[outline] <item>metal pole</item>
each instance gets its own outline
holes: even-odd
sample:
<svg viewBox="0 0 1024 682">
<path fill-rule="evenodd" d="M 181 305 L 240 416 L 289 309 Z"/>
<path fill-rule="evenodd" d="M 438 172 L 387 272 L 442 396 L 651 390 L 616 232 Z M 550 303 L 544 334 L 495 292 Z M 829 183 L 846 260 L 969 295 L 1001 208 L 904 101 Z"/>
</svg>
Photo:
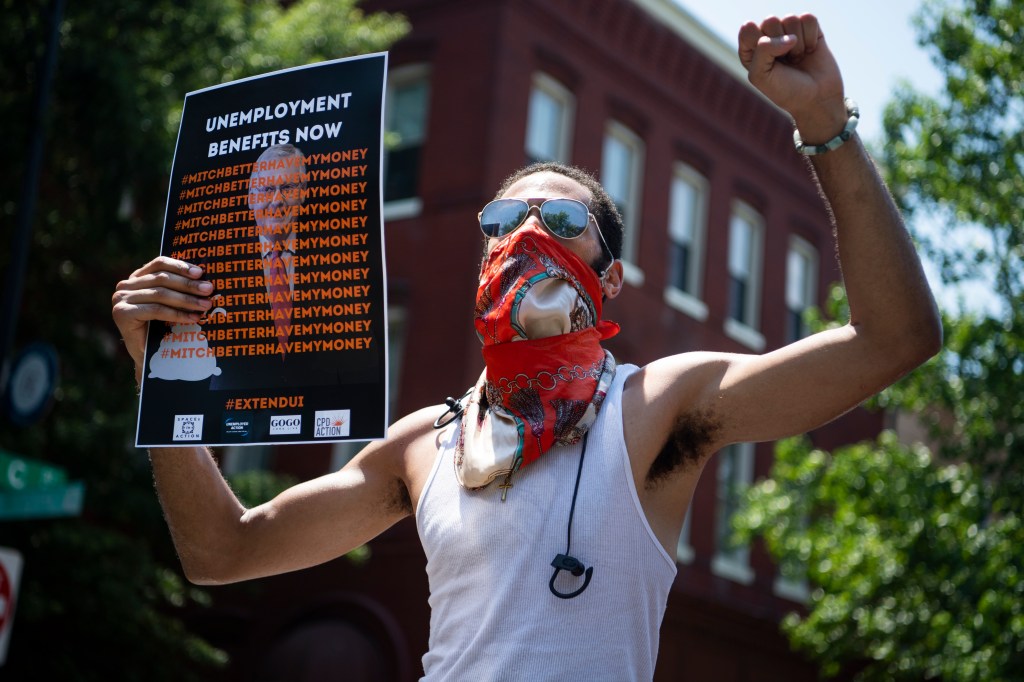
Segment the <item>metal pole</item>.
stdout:
<svg viewBox="0 0 1024 682">
<path fill-rule="evenodd" d="M 23 287 L 31 238 L 32 226 L 38 189 L 46 127 L 45 123 L 59 44 L 59 32 L 66 0 L 52 0 L 49 19 L 50 29 L 46 49 L 38 65 L 35 96 L 31 114 L 32 118 L 29 151 L 16 216 L 15 229 L 12 236 L 11 258 L 6 278 L 0 314 L 4 316 L 0 343 L 0 394 L 6 389 L 8 356 L 13 346 L 17 321 L 20 311 Z"/>
</svg>

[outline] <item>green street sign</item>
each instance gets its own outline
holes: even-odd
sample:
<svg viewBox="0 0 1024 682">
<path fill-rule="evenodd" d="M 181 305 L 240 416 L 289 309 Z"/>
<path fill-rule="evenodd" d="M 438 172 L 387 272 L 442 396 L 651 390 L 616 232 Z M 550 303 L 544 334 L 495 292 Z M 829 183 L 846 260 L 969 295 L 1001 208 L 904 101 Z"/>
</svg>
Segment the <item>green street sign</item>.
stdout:
<svg viewBox="0 0 1024 682">
<path fill-rule="evenodd" d="M 0 520 L 49 518 L 80 515 L 83 506 L 85 486 L 82 482 L 68 482 L 65 470 L 42 461 L 0 450 Z"/>
<path fill-rule="evenodd" d="M 60 468 L 35 459 L 16 455 L 12 453 L 0 450 L 0 491 L 22 491 L 61 485 L 66 483 L 67 479 L 66 472 Z"/>
<path fill-rule="evenodd" d="M 0 520 L 25 519 L 33 519 L 79 515 L 83 506 L 85 487 L 84 482 L 73 482 L 69 484 L 23 491 L 0 491 Z"/>
</svg>

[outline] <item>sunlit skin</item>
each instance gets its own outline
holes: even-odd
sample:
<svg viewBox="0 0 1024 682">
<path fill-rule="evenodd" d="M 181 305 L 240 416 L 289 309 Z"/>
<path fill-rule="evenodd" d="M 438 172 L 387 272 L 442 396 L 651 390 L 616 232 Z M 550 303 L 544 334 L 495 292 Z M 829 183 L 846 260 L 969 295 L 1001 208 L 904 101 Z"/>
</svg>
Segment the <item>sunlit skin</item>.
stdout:
<svg viewBox="0 0 1024 682">
<path fill-rule="evenodd" d="M 700 473 L 716 451 L 731 443 L 773 440 L 810 431 L 846 412 L 937 352 L 942 342 L 939 318 L 916 253 L 900 215 L 857 136 L 837 149 L 812 160 L 816 178 L 834 216 L 838 247 L 850 308 L 850 322 L 763 354 L 687 352 L 656 359 L 630 375 L 623 388 L 621 410 L 626 449 L 642 510 L 657 539 L 671 557 Z M 371 443 L 340 471 L 294 486 L 263 505 L 246 510 L 224 480 L 211 453 L 205 448 L 156 449 L 150 453 L 158 491 L 186 576 L 198 584 L 226 583 L 291 571 L 334 559 L 371 539 L 415 510 L 438 452 L 438 433 L 431 424 L 447 407 L 435 404 L 399 420 L 389 429 L 387 439 Z M 738 54 L 753 86 L 792 116 L 807 144 L 823 143 L 842 131 L 846 118 L 841 74 L 813 15 L 774 17 L 741 27 Z M 158 256 L 118 284 L 112 299 L 114 317 L 141 378 L 148 321 L 193 322 L 208 308 L 211 288 L 200 267 L 174 259 Z M 535 202 L 556 197 L 576 198 L 590 205 L 590 194 L 576 182 L 554 173 L 525 176 L 504 194 Z M 558 241 L 589 264 L 598 262 L 602 254 L 593 223 L 580 238 Z M 684 443 L 686 459 L 651 479 L 658 457 L 674 442 Z M 613 299 L 622 291 L 622 265 L 616 261 L 601 284 L 606 298 Z M 545 230 L 535 209 L 520 230 Z M 467 229 L 478 230 L 468 215 Z M 487 240 L 488 253 L 498 240 Z M 647 224 L 645 231 L 665 228 Z"/>
</svg>

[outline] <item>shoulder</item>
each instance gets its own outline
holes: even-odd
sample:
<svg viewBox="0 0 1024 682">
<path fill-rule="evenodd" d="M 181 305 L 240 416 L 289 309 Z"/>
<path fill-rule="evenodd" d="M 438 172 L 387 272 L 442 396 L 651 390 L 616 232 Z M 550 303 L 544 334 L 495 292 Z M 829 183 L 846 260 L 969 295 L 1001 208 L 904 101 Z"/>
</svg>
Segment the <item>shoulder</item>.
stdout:
<svg viewBox="0 0 1024 682">
<path fill-rule="evenodd" d="M 669 473 L 686 464 L 702 465 L 705 459 L 718 448 L 722 417 L 716 408 L 715 392 L 733 359 L 728 353 L 690 352 L 662 358 L 640 368 L 627 378 L 623 388 L 623 427 L 627 446 L 638 482 Z"/>
<path fill-rule="evenodd" d="M 384 440 L 371 442 L 350 464 L 363 469 L 371 468 L 403 481 L 411 511 L 415 509 L 420 493 L 433 466 L 440 446 L 440 440 L 445 432 L 434 428 L 435 419 L 447 409 L 445 405 L 436 405 L 418 410 L 403 417 L 391 425 Z"/>
<path fill-rule="evenodd" d="M 414 464 L 416 460 L 429 453 L 429 447 L 423 447 L 433 443 L 439 431 L 433 427 L 435 419 L 447 408 L 443 404 L 418 410 L 399 419 L 388 428 L 386 439 L 371 442 L 359 456 L 371 456 L 377 459 L 390 460 L 393 466 L 403 468 L 408 464 Z"/>
<path fill-rule="evenodd" d="M 723 353 L 701 352 L 688 352 L 665 357 L 654 361 L 640 368 L 627 378 L 623 391 L 623 401 L 634 411 L 637 422 L 656 427 L 666 420 L 670 422 L 679 416 L 687 414 L 695 410 L 702 411 L 713 408 L 714 397 L 723 377 L 740 356 Z"/>
<path fill-rule="evenodd" d="M 628 379 L 627 383 L 632 382 L 634 386 L 639 382 L 649 389 L 662 391 L 695 390 L 705 382 L 709 380 L 717 373 L 723 373 L 736 356 L 732 354 L 716 352 L 695 351 L 666 356 L 641 367 Z"/>
</svg>

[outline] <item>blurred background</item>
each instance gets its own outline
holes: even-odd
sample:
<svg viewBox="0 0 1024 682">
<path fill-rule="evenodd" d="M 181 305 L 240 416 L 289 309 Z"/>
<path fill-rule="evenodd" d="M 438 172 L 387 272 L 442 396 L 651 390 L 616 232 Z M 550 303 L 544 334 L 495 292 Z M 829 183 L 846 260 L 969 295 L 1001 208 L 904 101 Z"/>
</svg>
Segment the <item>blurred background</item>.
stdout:
<svg viewBox="0 0 1024 682">
<path fill-rule="evenodd" d="M 609 345 L 620 361 L 638 363 L 692 349 L 765 352 L 846 317 L 828 217 L 791 139 L 791 122 L 750 88 L 734 53 L 739 20 L 800 8 L 646 0 L 424 0 L 2 1 L 0 116 L 9 145 L 0 183 L 3 372 L 0 423 L 0 671 L 1 679 L 416 680 L 428 635 L 427 585 L 414 522 L 406 520 L 350 555 L 308 571 L 229 587 L 197 588 L 184 581 L 155 495 L 147 455 L 133 447 L 137 406 L 133 367 L 109 315 L 109 298 L 117 282 L 157 254 L 181 105 L 188 91 L 290 66 L 389 49 L 385 206 L 392 417 L 463 392 L 483 369 L 470 322 L 480 245 L 474 216 L 509 172 L 531 160 L 554 159 L 587 167 L 600 177 L 626 217 L 626 292 L 605 311 L 625 328 Z M 1024 680 L 1024 578 L 1022 574 L 1024 277 L 1024 134 L 1024 1 L 949 0 L 822 8 L 821 22 L 862 112 L 861 130 L 919 242 L 943 308 L 946 343 L 941 355 L 862 408 L 799 440 L 731 446 L 707 466 L 676 553 L 680 568 L 664 621 L 657 679 L 776 680 L 849 679 Z M 256 505 L 292 483 L 342 467 L 359 447 L 343 445 L 226 448 L 216 455 L 245 503 Z"/>
</svg>

